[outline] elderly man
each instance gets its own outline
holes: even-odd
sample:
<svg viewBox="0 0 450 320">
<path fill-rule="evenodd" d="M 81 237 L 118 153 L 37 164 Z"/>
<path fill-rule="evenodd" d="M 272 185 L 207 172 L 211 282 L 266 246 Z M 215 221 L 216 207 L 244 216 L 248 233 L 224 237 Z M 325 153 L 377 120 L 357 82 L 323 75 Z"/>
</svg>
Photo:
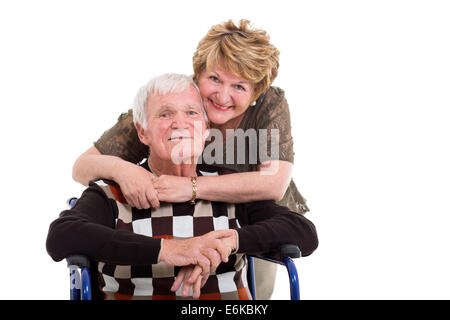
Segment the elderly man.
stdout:
<svg viewBox="0 0 450 320">
<path fill-rule="evenodd" d="M 253 254 L 270 251 L 286 243 L 298 244 L 304 257 L 313 252 L 317 246 L 317 236 L 313 224 L 302 216 L 291 212 L 287 208 L 276 205 L 273 201 L 263 201 L 243 204 L 230 204 L 196 199 L 196 176 L 223 173 L 212 167 L 206 166 L 199 170 L 196 161 L 201 154 L 209 130 L 198 88 L 190 77 L 184 75 L 166 74 L 153 79 L 138 92 L 133 109 L 135 123 L 139 139 L 151 149 L 147 163 L 142 166 L 154 175 L 174 175 L 191 177 L 193 189 L 191 201 L 177 204 L 161 203 L 160 208 L 138 209 L 128 205 L 117 184 L 111 181 L 91 182 L 73 209 L 62 212 L 59 218 L 51 224 L 47 240 L 47 250 L 54 260 L 59 261 L 71 254 L 85 254 L 98 263 L 98 286 L 105 299 L 141 298 L 154 299 L 174 299 L 180 296 L 209 299 L 249 299 L 246 275 L 246 264 L 245 253 Z"/>
</svg>

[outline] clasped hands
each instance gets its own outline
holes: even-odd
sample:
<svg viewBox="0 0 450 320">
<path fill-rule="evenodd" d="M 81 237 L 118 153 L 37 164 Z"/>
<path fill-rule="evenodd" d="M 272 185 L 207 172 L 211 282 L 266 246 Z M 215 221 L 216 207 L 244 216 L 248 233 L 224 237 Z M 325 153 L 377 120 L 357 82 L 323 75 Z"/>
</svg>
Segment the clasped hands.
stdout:
<svg viewBox="0 0 450 320">
<path fill-rule="evenodd" d="M 232 251 L 236 249 L 237 245 L 237 234 L 233 229 L 212 231 L 204 235 L 182 240 L 168 239 L 164 239 L 160 255 L 160 260 L 172 266 L 183 266 L 176 277 L 171 290 L 176 293 L 183 284 L 182 296 L 187 297 L 192 289 L 194 299 L 198 299 L 200 295 L 200 291 L 206 282 L 210 273 L 215 271 L 218 266 L 221 262 L 228 263 L 228 258 Z"/>
</svg>

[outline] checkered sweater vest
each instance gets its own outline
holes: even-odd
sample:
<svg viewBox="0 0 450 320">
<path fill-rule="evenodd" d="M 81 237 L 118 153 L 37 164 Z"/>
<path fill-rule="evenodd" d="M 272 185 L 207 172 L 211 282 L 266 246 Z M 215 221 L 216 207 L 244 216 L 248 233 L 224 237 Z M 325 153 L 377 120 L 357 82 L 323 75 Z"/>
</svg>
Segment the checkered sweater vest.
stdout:
<svg viewBox="0 0 450 320">
<path fill-rule="evenodd" d="M 139 210 L 128 205 L 117 185 L 108 185 L 100 181 L 96 183 L 101 187 L 108 197 L 116 201 L 118 209 L 118 217 L 116 221 L 116 228 L 155 238 L 172 239 L 183 239 L 202 235 L 214 230 L 235 229 L 240 227 L 235 214 L 235 205 L 223 203 L 197 200 L 195 206 L 188 203 L 161 203 L 160 208 L 156 209 Z M 176 276 L 181 268 L 170 266 L 164 262 L 146 266 L 116 265 L 98 262 L 98 272 L 100 289 L 105 295 L 105 299 L 138 299 L 169 300 L 184 299 L 181 295 L 181 287 L 176 293 L 170 290 Z M 215 273 L 211 274 L 201 291 L 200 299 L 217 300 L 246 300 L 251 299 L 247 282 L 247 261 L 245 255 L 237 254 L 229 257 L 228 263 L 221 263 Z"/>
</svg>

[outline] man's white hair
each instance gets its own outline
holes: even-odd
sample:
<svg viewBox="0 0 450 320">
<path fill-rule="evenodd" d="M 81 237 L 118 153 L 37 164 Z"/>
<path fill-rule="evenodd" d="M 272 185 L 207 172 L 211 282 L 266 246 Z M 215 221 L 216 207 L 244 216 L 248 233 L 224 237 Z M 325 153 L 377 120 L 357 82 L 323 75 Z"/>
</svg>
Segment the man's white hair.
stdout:
<svg viewBox="0 0 450 320">
<path fill-rule="evenodd" d="M 197 91 L 200 97 L 201 105 L 206 121 L 208 122 L 207 114 L 204 108 L 199 88 L 191 77 L 183 74 L 167 73 L 153 78 L 145 85 L 140 88 L 135 98 L 133 105 L 133 120 L 135 124 L 138 123 L 143 129 L 147 129 L 147 101 L 149 96 L 154 95 L 163 95 L 171 93 L 179 93 L 189 88 L 189 86 L 193 86 Z"/>
</svg>

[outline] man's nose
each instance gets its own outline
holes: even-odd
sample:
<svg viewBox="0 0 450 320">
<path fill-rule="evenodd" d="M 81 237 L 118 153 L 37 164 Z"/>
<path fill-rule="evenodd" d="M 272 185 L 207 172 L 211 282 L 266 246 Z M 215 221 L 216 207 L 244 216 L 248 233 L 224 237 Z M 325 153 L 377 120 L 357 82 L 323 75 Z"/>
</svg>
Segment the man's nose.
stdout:
<svg viewBox="0 0 450 320">
<path fill-rule="evenodd" d="M 178 112 L 173 119 L 171 127 L 175 129 L 180 129 L 188 128 L 189 124 L 187 120 L 189 119 L 181 112 Z"/>
</svg>

